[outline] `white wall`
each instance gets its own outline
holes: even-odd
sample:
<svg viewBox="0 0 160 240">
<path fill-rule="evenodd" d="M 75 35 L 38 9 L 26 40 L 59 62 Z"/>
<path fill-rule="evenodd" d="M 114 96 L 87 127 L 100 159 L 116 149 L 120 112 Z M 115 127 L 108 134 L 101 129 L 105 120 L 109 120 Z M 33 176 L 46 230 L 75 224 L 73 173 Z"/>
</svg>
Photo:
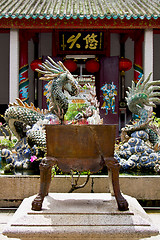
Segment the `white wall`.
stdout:
<svg viewBox="0 0 160 240">
<path fill-rule="evenodd" d="M 9 42 L 10 38 L 9 33 L 0 33 L 0 51 L 1 55 L 0 60 L 0 104 L 8 104 L 9 102 Z"/>
<path fill-rule="evenodd" d="M 10 46 L 9 68 L 9 102 L 14 103 L 19 96 L 19 30 L 17 29 L 10 29 Z"/>
<path fill-rule="evenodd" d="M 147 79 L 148 75 L 152 72 L 153 73 L 153 29 L 145 29 L 144 32 L 144 42 L 143 46 L 144 50 L 143 57 L 143 65 L 144 75 L 144 79 Z M 153 75 L 154 74 L 152 74 L 149 81 L 153 81 Z"/>
</svg>

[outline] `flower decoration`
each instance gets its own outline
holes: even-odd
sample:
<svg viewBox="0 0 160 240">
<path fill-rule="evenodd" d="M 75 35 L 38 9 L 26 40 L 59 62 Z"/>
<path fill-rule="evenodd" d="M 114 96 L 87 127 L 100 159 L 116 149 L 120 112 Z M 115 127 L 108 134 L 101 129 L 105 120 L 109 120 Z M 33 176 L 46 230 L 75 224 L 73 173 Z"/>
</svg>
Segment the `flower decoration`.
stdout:
<svg viewBox="0 0 160 240">
<path fill-rule="evenodd" d="M 35 156 L 31 156 L 30 161 L 33 162 L 38 158 Z"/>
</svg>

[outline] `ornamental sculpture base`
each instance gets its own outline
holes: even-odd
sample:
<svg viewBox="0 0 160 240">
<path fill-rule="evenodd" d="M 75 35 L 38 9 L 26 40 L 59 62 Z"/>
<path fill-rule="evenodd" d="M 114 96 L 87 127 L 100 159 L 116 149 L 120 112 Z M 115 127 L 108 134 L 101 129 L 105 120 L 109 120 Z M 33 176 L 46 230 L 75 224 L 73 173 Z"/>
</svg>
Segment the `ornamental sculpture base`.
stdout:
<svg viewBox="0 0 160 240">
<path fill-rule="evenodd" d="M 5 235 L 10 238 L 17 238 L 23 240 L 52 240 L 50 239 L 59 240 L 80 240 L 84 239 L 91 240 L 118 240 L 123 239 L 123 240 L 147 238 L 154 235 L 158 235 L 158 230 L 152 224 L 148 216 L 139 204 L 136 199 L 128 196 L 124 196 L 129 204 L 129 211 L 118 211 L 116 203 L 116 199 L 108 193 L 53 193 L 44 198 L 42 211 L 35 211 L 31 210 L 31 203 L 36 196 L 33 196 L 24 200 L 18 209 L 3 233 Z"/>
</svg>

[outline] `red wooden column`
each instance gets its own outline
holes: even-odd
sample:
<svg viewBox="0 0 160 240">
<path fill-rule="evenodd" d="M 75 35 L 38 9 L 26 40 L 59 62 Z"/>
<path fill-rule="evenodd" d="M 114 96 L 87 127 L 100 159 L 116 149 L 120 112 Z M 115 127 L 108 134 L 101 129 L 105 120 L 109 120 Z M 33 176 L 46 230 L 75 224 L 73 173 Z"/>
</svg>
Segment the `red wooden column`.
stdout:
<svg viewBox="0 0 160 240">
<path fill-rule="evenodd" d="M 142 76 L 143 74 L 143 69 L 142 65 L 143 61 L 142 44 L 143 44 L 144 36 L 143 32 L 139 31 L 141 32 L 136 31 L 135 35 L 136 37 L 136 39 L 134 39 L 134 82 L 137 83 Z"/>
<path fill-rule="evenodd" d="M 28 39 L 27 32 L 22 30 L 21 32 L 21 29 L 19 33 L 20 41 L 20 57 L 19 80 L 19 97 L 22 101 L 27 103 L 29 99 L 28 86 L 29 86 L 28 71 L 29 66 L 28 65 Z"/>
</svg>

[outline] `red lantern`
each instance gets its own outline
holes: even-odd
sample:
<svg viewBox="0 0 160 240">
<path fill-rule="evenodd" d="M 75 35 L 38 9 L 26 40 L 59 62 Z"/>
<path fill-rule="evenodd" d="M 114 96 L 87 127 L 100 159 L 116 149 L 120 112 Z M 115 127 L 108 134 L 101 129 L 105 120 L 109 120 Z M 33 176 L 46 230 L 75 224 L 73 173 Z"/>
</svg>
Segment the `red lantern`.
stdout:
<svg viewBox="0 0 160 240">
<path fill-rule="evenodd" d="M 132 63 L 129 59 L 125 58 L 120 58 L 119 63 L 119 70 L 122 71 L 127 71 L 131 69 L 132 65 Z"/>
<path fill-rule="evenodd" d="M 30 65 L 31 68 L 34 72 L 35 70 L 36 69 L 40 67 L 38 66 L 42 64 L 42 59 L 35 59 L 37 60 L 33 60 Z"/>
<path fill-rule="evenodd" d="M 87 61 L 85 65 L 87 71 L 92 73 L 100 71 L 99 70 L 100 66 L 99 62 L 98 62 L 94 59 L 90 59 L 92 60 Z"/>
<path fill-rule="evenodd" d="M 67 60 L 63 63 L 66 68 L 71 72 L 72 72 L 76 71 L 77 67 L 77 66 L 76 62 L 70 59 Z"/>
</svg>

